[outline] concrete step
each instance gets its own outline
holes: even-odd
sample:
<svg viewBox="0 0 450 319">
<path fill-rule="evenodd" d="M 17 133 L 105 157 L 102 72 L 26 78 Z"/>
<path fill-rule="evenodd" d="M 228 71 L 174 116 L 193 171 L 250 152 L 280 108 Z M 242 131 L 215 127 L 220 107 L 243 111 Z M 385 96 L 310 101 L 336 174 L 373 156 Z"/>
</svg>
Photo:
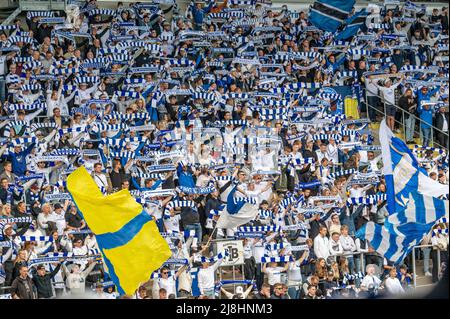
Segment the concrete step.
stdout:
<svg viewBox="0 0 450 319">
<path fill-rule="evenodd" d="M 416 285 L 419 286 L 423 286 L 434 285 L 432 281 L 432 277 L 422 276 L 417 276 L 416 279 Z"/>
</svg>

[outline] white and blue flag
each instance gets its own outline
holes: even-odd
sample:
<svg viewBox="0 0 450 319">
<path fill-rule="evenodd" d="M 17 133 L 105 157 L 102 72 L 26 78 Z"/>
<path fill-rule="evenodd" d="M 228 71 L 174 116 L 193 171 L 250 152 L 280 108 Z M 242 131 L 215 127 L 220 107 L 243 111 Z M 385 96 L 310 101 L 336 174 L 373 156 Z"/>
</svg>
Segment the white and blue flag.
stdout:
<svg viewBox="0 0 450 319">
<path fill-rule="evenodd" d="M 410 198 L 410 194 L 417 192 L 422 195 L 434 197 L 438 198 L 449 194 L 449 190 L 448 186 L 440 183 L 430 178 L 425 170 L 420 167 L 416 157 L 402 140 L 394 136 L 393 132 L 388 128 L 384 119 L 380 125 L 379 137 L 382 151 L 383 165 L 383 173 L 385 177 L 388 195 L 388 213 L 392 214 L 403 209 L 404 206 L 403 201 L 404 198 Z"/>
<path fill-rule="evenodd" d="M 253 220 L 257 217 L 259 211 L 256 202 L 253 198 L 240 198 L 233 196 L 237 190 L 237 186 L 232 186 L 232 189 L 227 197 L 227 202 L 226 209 L 222 211 L 216 225 L 217 228 L 223 228 L 228 229 L 237 227 L 245 224 Z"/>
<path fill-rule="evenodd" d="M 449 202 L 438 197 L 449 193 L 448 185 L 443 185 L 431 179 L 419 166 L 417 160 L 404 142 L 394 136 L 392 132 L 386 125 L 384 119 L 380 126 L 380 140 L 382 151 L 386 184 L 389 216 L 386 218 L 384 226 L 369 222 L 360 228 L 356 234 L 357 238 L 368 240 L 373 249 L 395 264 L 400 263 L 431 229 L 443 216 L 448 218 Z"/>
<path fill-rule="evenodd" d="M 344 22 L 347 18 L 353 7 L 355 3 L 355 0 L 319 0 L 314 2 L 310 9 L 309 19 L 312 24 L 318 28 L 330 32 L 335 32 Z"/>
<path fill-rule="evenodd" d="M 334 40 L 345 40 L 350 38 L 357 34 L 359 30 L 365 26 L 365 21 L 369 13 L 368 13 L 366 9 L 361 9 L 360 11 L 356 13 L 352 16 L 346 19 L 345 24 L 345 28 L 334 37 Z"/>
</svg>

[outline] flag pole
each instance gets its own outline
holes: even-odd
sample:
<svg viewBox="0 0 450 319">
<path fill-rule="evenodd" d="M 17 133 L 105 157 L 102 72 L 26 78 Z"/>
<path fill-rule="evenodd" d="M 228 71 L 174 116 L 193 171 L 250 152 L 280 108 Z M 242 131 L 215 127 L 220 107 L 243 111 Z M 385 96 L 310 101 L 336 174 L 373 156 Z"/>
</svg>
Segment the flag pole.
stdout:
<svg viewBox="0 0 450 319">
<path fill-rule="evenodd" d="M 206 242 L 206 247 L 210 247 L 209 246 L 211 242 L 215 231 L 216 231 L 217 227 L 217 221 L 215 226 L 216 227 L 214 227 L 212 232 L 209 238 L 207 244 Z"/>
</svg>

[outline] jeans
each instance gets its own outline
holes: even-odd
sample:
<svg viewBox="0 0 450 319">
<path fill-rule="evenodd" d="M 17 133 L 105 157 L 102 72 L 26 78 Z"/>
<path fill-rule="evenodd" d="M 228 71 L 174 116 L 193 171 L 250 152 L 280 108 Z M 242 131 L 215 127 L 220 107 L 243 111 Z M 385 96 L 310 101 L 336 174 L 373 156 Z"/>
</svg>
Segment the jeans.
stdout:
<svg viewBox="0 0 450 319">
<path fill-rule="evenodd" d="M 213 288 L 205 288 L 203 291 L 203 295 L 204 295 L 210 298 L 211 299 L 215 299 L 215 289 Z"/>
<path fill-rule="evenodd" d="M 354 259 L 355 273 L 357 273 L 361 271 L 363 271 L 361 267 L 361 259 L 360 255 L 356 255 L 352 258 Z"/>
<path fill-rule="evenodd" d="M 258 290 L 260 290 L 264 281 L 264 275 L 265 275 L 262 271 L 262 264 L 260 263 L 258 264 L 256 264 L 256 266 L 255 279 Z"/>
<path fill-rule="evenodd" d="M 367 96 L 368 111 L 368 115 L 371 121 L 375 121 L 376 119 L 377 112 L 378 108 L 379 98 L 376 96 Z"/>
<path fill-rule="evenodd" d="M 423 256 L 423 267 L 424 273 L 429 272 L 429 266 L 430 256 L 431 248 L 429 247 L 427 248 L 422 248 Z"/>
<path fill-rule="evenodd" d="M 294 286 L 290 286 L 288 289 L 288 294 L 291 300 L 292 299 L 299 299 L 300 297 L 301 282 L 298 282 L 288 281 L 289 286 L 290 285 L 292 284 Z M 294 285 L 295 283 L 295 287 Z"/>
<path fill-rule="evenodd" d="M 422 145 L 425 146 L 429 146 L 430 141 L 431 137 L 431 129 L 430 127 L 426 128 L 425 127 L 421 127 L 422 137 L 423 140 Z"/>
<path fill-rule="evenodd" d="M 431 253 L 432 263 L 432 282 L 434 283 L 438 282 L 439 278 L 438 276 L 439 274 L 439 267 L 438 258 L 439 250 L 435 249 L 433 249 Z"/>
<path fill-rule="evenodd" d="M 355 260 L 353 256 L 349 256 L 351 257 L 346 257 L 348 262 L 348 266 L 350 274 L 354 274 L 355 270 Z"/>
<path fill-rule="evenodd" d="M 194 230 L 195 232 L 195 234 L 198 238 L 201 243 L 202 239 L 202 228 L 200 224 L 201 223 L 195 223 L 193 224 L 189 224 L 184 226 L 184 229 L 190 231 L 190 230 Z"/>
<path fill-rule="evenodd" d="M 412 116 L 409 116 L 409 117 L 405 119 L 405 128 L 406 126 L 405 135 L 406 141 L 412 141 L 414 137 L 414 131 L 416 119 Z"/>
</svg>

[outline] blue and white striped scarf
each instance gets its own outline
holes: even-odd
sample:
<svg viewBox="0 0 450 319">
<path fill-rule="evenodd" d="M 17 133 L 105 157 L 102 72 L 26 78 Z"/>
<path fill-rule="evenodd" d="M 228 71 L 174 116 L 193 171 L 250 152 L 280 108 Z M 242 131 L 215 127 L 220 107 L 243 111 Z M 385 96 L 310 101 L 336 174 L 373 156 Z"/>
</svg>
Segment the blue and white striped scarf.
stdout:
<svg viewBox="0 0 450 319">
<path fill-rule="evenodd" d="M 179 186 L 178 189 L 182 192 L 186 194 L 196 194 L 205 195 L 213 192 L 217 190 L 216 189 L 214 186 L 206 187 L 196 187 L 192 188 L 192 187 Z"/>
<path fill-rule="evenodd" d="M 21 110 L 31 110 L 42 109 L 46 109 L 47 105 L 45 102 L 40 102 L 38 101 L 32 104 L 10 104 L 8 105 L 8 109 L 12 111 Z"/>
<path fill-rule="evenodd" d="M 116 158 L 134 159 L 136 155 L 135 152 L 129 151 L 111 151 L 109 154 L 109 158 L 113 159 Z"/>
<path fill-rule="evenodd" d="M 12 142 L 14 146 L 27 144 L 30 143 L 34 143 L 34 144 L 38 142 L 38 138 L 36 137 L 25 137 L 23 138 L 17 138 L 13 140 L 12 141 Z"/>
<path fill-rule="evenodd" d="M 291 256 L 279 256 L 277 257 L 261 257 L 261 263 L 267 263 L 274 262 L 278 263 L 283 262 L 291 262 L 295 261 L 293 257 Z"/>
<path fill-rule="evenodd" d="M 77 76 L 75 79 L 75 83 L 79 84 L 84 83 L 96 83 L 100 82 L 100 77 L 96 76 Z"/>
<path fill-rule="evenodd" d="M 52 11 L 28 11 L 26 16 L 28 20 L 30 20 L 35 17 L 52 17 L 54 16 L 54 12 Z"/>
<path fill-rule="evenodd" d="M 44 196 L 44 199 L 47 201 L 55 201 L 66 200 L 70 200 L 72 199 L 69 193 L 60 193 L 56 194 L 48 194 Z"/>
<path fill-rule="evenodd" d="M 34 220 L 33 219 L 32 217 L 25 216 L 27 217 L 9 217 L 3 218 L 5 217 L 0 217 L 0 228 L 1 228 L 5 227 L 3 226 L 10 223 L 30 223 Z"/>
<path fill-rule="evenodd" d="M 101 131 L 112 131 L 125 130 L 129 130 L 129 127 L 125 124 L 124 123 L 118 124 L 110 124 L 98 123 L 97 126 L 98 130 Z"/>
<path fill-rule="evenodd" d="M 249 233 L 262 232 L 279 232 L 281 228 L 281 227 L 277 225 L 274 225 L 270 226 L 239 226 L 237 231 Z"/>
<path fill-rule="evenodd" d="M 21 176 L 16 177 L 16 181 L 18 182 L 22 182 L 27 181 L 34 179 L 42 179 L 44 178 L 44 174 L 43 173 L 39 173 L 37 174 L 32 174 Z"/>
<path fill-rule="evenodd" d="M 188 200 L 173 200 L 166 205 L 164 212 L 164 217 L 165 219 L 170 218 L 170 209 L 177 208 L 195 208 L 198 206 L 197 205 L 194 201 Z"/>
<path fill-rule="evenodd" d="M 26 242 L 27 241 L 44 242 L 52 242 L 54 241 L 53 236 L 20 236 L 20 238 L 21 240 Z"/>
<path fill-rule="evenodd" d="M 383 201 L 387 200 L 387 196 L 386 194 L 382 194 L 380 195 L 371 195 L 363 197 L 353 198 L 348 198 L 347 201 L 347 206 L 354 205 L 358 205 L 362 204 L 366 205 L 375 204 L 379 201 Z"/>
<path fill-rule="evenodd" d="M 58 127 L 56 123 L 54 122 L 50 122 L 46 123 L 33 123 L 30 127 L 31 130 L 36 130 L 44 128 L 56 128 Z"/>
<path fill-rule="evenodd" d="M 65 148 L 63 149 L 56 149 L 51 152 L 50 155 L 57 155 L 68 156 L 72 156 L 79 155 L 80 154 L 80 150 L 75 148 Z"/>
<path fill-rule="evenodd" d="M 346 169 L 348 170 L 343 170 L 332 173 L 327 176 L 328 179 L 335 179 L 335 178 L 347 175 L 349 175 L 359 172 L 355 169 Z"/>
<path fill-rule="evenodd" d="M 226 251 L 220 252 L 215 256 L 211 258 L 206 257 L 202 256 L 197 256 L 199 257 L 195 258 L 195 261 L 203 263 L 214 263 L 228 256 L 229 254 L 228 250 L 224 250 Z"/>
</svg>

